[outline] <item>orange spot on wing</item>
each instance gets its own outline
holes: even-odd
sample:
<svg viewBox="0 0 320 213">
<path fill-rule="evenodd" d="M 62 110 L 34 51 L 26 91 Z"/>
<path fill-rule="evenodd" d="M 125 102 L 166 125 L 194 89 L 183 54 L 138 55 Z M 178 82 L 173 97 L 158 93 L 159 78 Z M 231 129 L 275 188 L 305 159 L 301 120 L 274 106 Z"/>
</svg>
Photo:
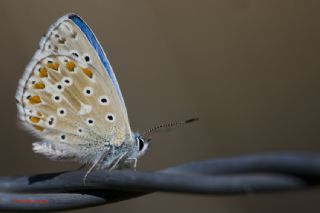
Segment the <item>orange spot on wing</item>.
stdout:
<svg viewBox="0 0 320 213">
<path fill-rule="evenodd" d="M 59 64 L 57 63 L 47 63 L 47 67 L 53 69 L 54 70 L 58 70 L 59 66 Z"/>
<path fill-rule="evenodd" d="M 30 104 L 36 104 L 41 103 L 41 101 L 40 97 L 36 95 L 37 96 L 32 96 L 28 99 Z"/>
<path fill-rule="evenodd" d="M 45 84 L 40 82 L 36 83 L 32 86 L 36 89 L 44 89 L 45 88 Z"/>
<path fill-rule="evenodd" d="M 41 68 L 39 71 L 39 75 L 41 78 L 46 77 L 48 77 L 48 74 L 46 68 Z"/>
<path fill-rule="evenodd" d="M 82 68 L 83 73 L 89 77 L 90 78 L 94 77 L 93 76 L 93 72 L 88 68 Z"/>
<path fill-rule="evenodd" d="M 74 71 L 75 65 L 75 63 L 71 61 L 68 61 L 66 64 L 67 69 L 70 71 Z"/>
<path fill-rule="evenodd" d="M 40 119 L 39 117 L 31 116 L 29 118 L 31 122 L 36 123 L 37 123 L 41 120 Z"/>
<path fill-rule="evenodd" d="M 43 131 L 45 129 L 43 127 L 35 125 L 33 125 L 33 128 L 39 131 Z"/>
</svg>

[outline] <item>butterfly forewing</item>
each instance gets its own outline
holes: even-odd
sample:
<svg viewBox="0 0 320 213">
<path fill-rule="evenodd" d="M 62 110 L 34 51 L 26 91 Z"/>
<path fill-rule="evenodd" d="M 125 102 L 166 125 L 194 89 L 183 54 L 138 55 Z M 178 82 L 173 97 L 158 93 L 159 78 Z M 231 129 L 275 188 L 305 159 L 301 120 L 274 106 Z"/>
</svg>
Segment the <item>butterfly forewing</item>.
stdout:
<svg viewBox="0 0 320 213">
<path fill-rule="evenodd" d="M 86 36 L 76 24 L 66 16 L 58 20 L 50 29 L 46 36 L 41 40 L 39 49 L 34 56 L 27 68 L 24 76 L 20 82 L 20 86 L 18 90 L 17 97 L 19 112 L 19 116 L 25 125 L 39 136 L 53 144 L 61 144 L 73 146 L 87 144 L 98 147 L 103 145 L 108 142 L 114 145 L 118 146 L 132 137 L 128 119 L 123 100 L 120 93 L 116 90 L 117 82 L 114 83 L 108 74 L 95 49 Z M 73 153 L 65 153 L 65 156 L 73 156 Z"/>
</svg>

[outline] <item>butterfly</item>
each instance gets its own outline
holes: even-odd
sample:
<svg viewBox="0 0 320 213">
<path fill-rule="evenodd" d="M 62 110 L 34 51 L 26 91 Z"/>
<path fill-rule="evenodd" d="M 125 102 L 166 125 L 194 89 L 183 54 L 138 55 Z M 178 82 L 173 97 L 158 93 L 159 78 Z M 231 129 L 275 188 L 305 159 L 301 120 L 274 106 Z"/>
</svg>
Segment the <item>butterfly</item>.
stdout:
<svg viewBox="0 0 320 213">
<path fill-rule="evenodd" d="M 138 158 L 142 156 L 148 148 L 150 140 L 146 140 L 142 137 L 156 129 L 180 124 L 179 122 L 158 126 L 141 134 L 132 132 L 130 126 L 127 112 L 124 100 L 116 78 L 112 68 L 100 44 L 89 26 L 77 14 L 67 14 L 56 21 L 49 29 L 45 36 L 41 39 L 39 47 L 26 68 L 23 76 L 20 80 L 16 96 L 18 111 L 18 116 L 24 126 L 42 140 L 33 144 L 33 151 L 44 155 L 54 160 L 69 160 L 91 165 L 84 178 L 84 183 L 87 176 L 94 168 L 101 169 L 115 169 L 125 167 L 136 168 Z M 193 119 L 181 123 L 188 123 Z"/>
</svg>

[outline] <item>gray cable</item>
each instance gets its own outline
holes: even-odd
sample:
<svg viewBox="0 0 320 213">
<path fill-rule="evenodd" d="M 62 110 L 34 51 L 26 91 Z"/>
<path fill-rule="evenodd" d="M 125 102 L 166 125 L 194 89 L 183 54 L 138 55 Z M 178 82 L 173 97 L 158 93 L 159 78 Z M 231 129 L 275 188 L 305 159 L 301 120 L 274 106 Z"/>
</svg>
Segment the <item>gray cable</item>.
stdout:
<svg viewBox="0 0 320 213">
<path fill-rule="evenodd" d="M 218 195 L 227 195 L 292 190 L 316 186 L 320 183 L 320 154 L 294 153 L 281 153 L 260 154 L 225 158 L 219 158 L 193 162 L 155 172 L 136 172 L 127 170 L 110 172 L 104 171 L 94 171 L 87 177 L 87 186 L 83 187 L 82 180 L 85 171 L 78 171 L 15 177 L 0 177 L 0 211 L 54 211 L 81 208 L 111 203 L 128 199 L 158 191 L 167 192 Z"/>
</svg>

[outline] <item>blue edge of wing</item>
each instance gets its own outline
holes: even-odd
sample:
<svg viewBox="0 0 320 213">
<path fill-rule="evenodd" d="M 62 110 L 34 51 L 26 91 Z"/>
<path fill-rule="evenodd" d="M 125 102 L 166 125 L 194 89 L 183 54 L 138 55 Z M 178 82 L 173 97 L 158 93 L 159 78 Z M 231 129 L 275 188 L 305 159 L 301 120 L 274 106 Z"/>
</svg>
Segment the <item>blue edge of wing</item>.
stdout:
<svg viewBox="0 0 320 213">
<path fill-rule="evenodd" d="M 100 45 L 92 31 L 86 23 L 78 16 L 74 14 L 73 14 L 68 17 L 80 28 L 80 29 L 86 36 L 88 40 L 93 47 L 96 51 L 99 57 L 109 76 L 121 100 L 124 104 L 124 101 L 118 84 L 112 69 L 108 61 L 107 60 L 105 55 Z"/>
</svg>

